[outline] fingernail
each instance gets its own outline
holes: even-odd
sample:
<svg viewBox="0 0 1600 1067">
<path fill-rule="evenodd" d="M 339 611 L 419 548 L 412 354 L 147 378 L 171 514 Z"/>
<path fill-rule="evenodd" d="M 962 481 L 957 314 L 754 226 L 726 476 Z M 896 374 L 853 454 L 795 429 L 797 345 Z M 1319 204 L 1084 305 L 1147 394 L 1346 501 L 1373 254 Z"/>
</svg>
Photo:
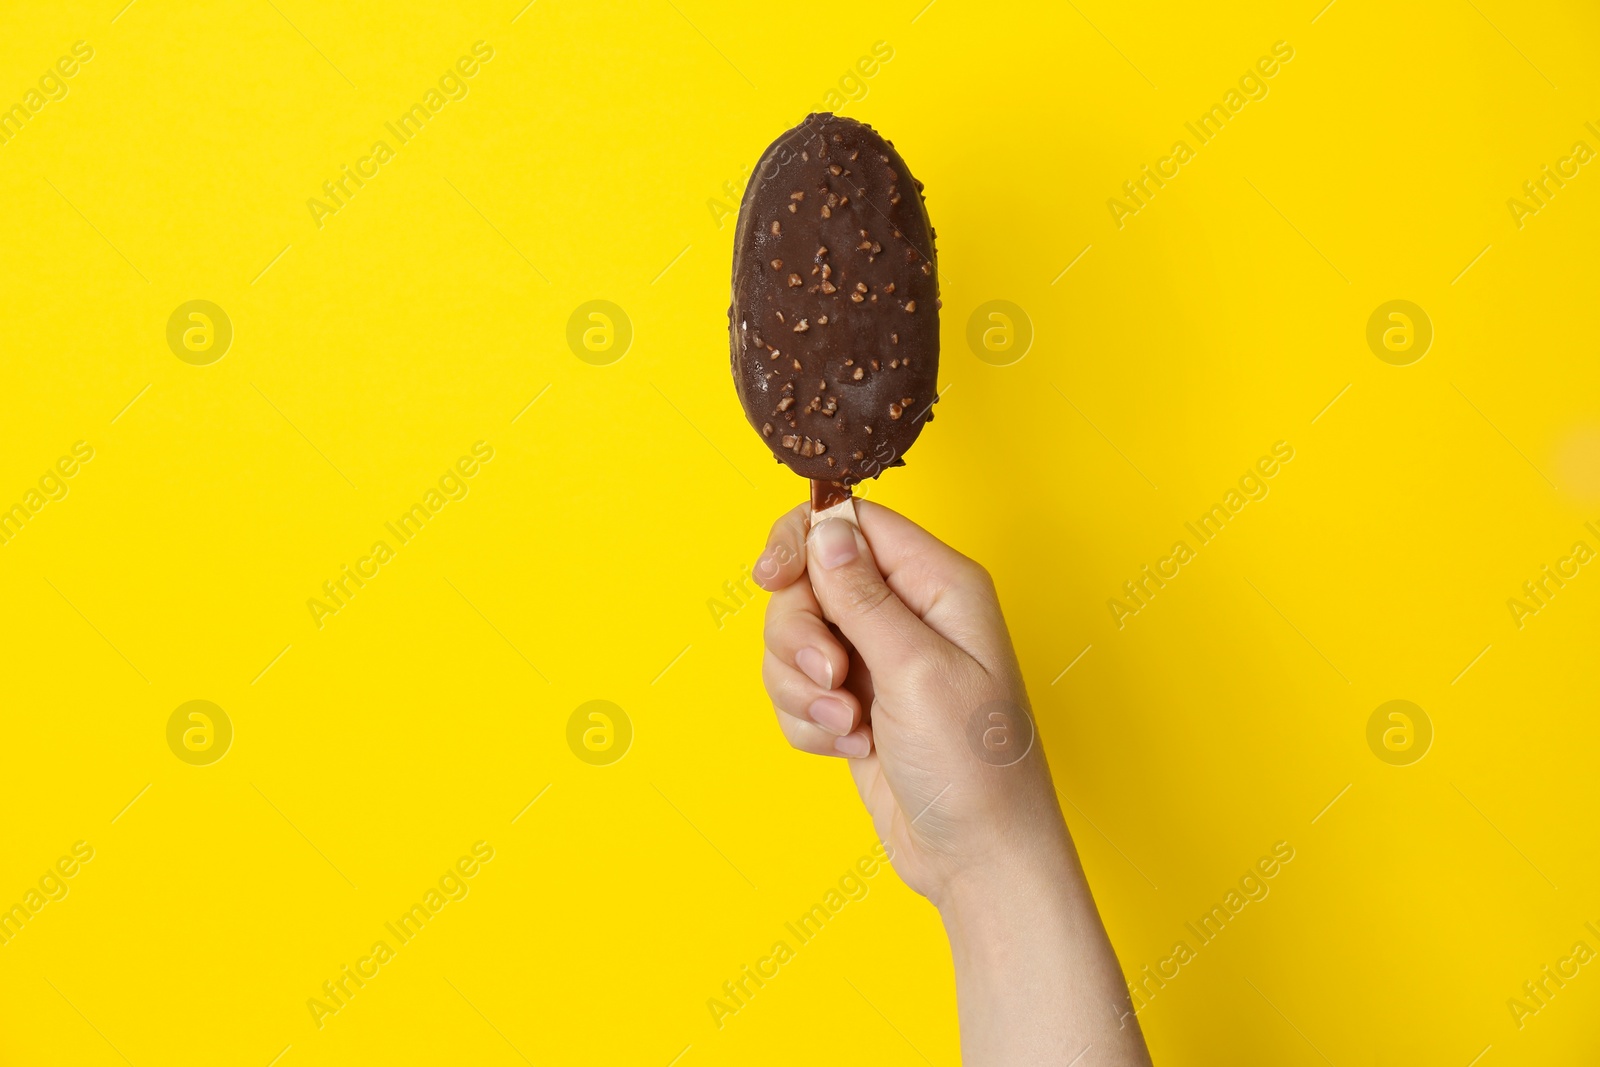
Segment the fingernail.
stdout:
<svg viewBox="0 0 1600 1067">
<path fill-rule="evenodd" d="M 833 689 L 833 671 L 831 662 L 826 655 L 816 649 L 808 647 L 800 650 L 796 655 L 796 665 L 816 684 L 825 689 Z"/>
<path fill-rule="evenodd" d="M 855 560 L 858 555 L 855 528 L 848 522 L 837 519 L 829 519 L 814 529 L 811 536 L 819 564 L 826 569 L 834 569 Z"/>
<path fill-rule="evenodd" d="M 870 753 L 871 743 L 868 737 L 861 733 L 852 733 L 835 739 L 835 749 L 839 754 L 852 758 L 864 758 Z"/>
<path fill-rule="evenodd" d="M 849 708 L 839 700 L 828 697 L 822 697 L 813 702 L 808 709 L 812 721 L 829 732 L 841 736 L 849 734 L 853 726 L 853 715 Z"/>
</svg>

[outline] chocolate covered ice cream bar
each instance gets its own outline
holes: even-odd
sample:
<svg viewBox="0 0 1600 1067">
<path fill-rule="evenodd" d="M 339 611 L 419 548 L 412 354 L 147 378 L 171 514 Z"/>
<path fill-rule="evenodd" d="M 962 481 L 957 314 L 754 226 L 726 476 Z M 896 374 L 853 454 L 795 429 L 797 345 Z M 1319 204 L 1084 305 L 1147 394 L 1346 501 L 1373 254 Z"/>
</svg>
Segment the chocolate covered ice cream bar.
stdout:
<svg viewBox="0 0 1600 1067">
<path fill-rule="evenodd" d="M 870 127 L 847 117 L 816 113 L 777 139 L 761 157 L 743 197 L 735 240 L 730 317 L 732 374 L 747 418 L 777 458 L 813 484 L 818 503 L 849 497 L 849 487 L 903 462 L 937 399 L 939 289 L 933 234 L 919 183 L 894 148 Z"/>
</svg>

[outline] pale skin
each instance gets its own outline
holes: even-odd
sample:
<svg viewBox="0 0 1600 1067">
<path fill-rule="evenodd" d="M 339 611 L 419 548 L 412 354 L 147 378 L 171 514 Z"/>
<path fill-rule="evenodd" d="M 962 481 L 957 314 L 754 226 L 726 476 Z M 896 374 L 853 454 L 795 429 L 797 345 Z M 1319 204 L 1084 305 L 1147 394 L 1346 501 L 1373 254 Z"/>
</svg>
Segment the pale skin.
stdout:
<svg viewBox="0 0 1600 1067">
<path fill-rule="evenodd" d="M 858 527 L 836 518 L 810 529 L 808 504 L 778 518 L 753 574 L 771 595 L 766 617 L 763 677 L 785 739 L 801 752 L 846 759 L 863 802 L 903 881 L 937 907 L 949 939 L 956 979 L 963 1061 L 970 1065 L 1132 1067 L 1151 1063 L 1118 966 L 1058 804 L 1042 745 L 1035 739 L 1025 688 L 991 578 L 983 568 L 889 508 L 857 500 Z"/>
</svg>

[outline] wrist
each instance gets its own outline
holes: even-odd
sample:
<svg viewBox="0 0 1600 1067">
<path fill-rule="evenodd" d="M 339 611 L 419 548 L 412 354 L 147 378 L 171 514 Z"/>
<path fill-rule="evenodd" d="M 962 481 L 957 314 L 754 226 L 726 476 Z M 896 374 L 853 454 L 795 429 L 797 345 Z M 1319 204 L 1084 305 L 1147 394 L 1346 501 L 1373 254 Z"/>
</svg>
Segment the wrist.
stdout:
<svg viewBox="0 0 1600 1067">
<path fill-rule="evenodd" d="M 965 1062 L 1026 1067 L 1073 1062 L 1091 1045 L 1099 1045 L 1096 1062 L 1127 1067 L 1148 1067 L 1149 1061 L 1137 1023 L 1128 1024 L 1131 1014 L 1123 978 L 1100 920 L 1065 824 L 1053 840 L 989 863 L 967 869 L 949 881 L 937 904 L 949 939 L 955 973 Z"/>
<path fill-rule="evenodd" d="M 1033 941 L 1056 925 L 1084 892 L 1083 874 L 1066 828 L 1062 823 L 1057 832 L 1039 834 L 1035 840 L 988 856 L 953 873 L 935 902 L 954 952 L 959 956 L 982 956 Z"/>
</svg>

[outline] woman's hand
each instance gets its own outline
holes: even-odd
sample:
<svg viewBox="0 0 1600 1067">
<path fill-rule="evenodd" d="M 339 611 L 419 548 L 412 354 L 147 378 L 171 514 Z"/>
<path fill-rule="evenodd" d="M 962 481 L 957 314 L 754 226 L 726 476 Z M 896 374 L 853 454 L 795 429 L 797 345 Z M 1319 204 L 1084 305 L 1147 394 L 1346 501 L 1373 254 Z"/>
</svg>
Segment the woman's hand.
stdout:
<svg viewBox="0 0 1600 1067">
<path fill-rule="evenodd" d="M 1120 972 L 1065 826 L 993 584 L 985 570 L 892 510 L 857 499 L 860 528 L 836 518 L 808 530 L 806 504 L 776 522 L 753 575 L 772 595 L 767 611 L 763 675 L 783 733 L 793 747 L 815 754 L 847 757 L 859 792 L 901 878 L 940 908 L 955 966 L 964 1060 L 971 1064 L 1148 1067 L 1149 1058 Z"/>
<path fill-rule="evenodd" d="M 941 907 L 954 883 L 972 869 L 1005 866 L 1031 852 L 1062 849 L 1066 842 L 1060 812 L 992 581 L 984 569 L 890 509 L 856 500 L 860 529 L 840 518 L 826 521 L 808 534 L 806 504 L 780 517 L 754 570 L 755 579 L 773 594 L 767 609 L 763 677 L 785 736 L 793 747 L 816 754 L 849 757 L 857 788 L 903 880 Z"/>
</svg>

